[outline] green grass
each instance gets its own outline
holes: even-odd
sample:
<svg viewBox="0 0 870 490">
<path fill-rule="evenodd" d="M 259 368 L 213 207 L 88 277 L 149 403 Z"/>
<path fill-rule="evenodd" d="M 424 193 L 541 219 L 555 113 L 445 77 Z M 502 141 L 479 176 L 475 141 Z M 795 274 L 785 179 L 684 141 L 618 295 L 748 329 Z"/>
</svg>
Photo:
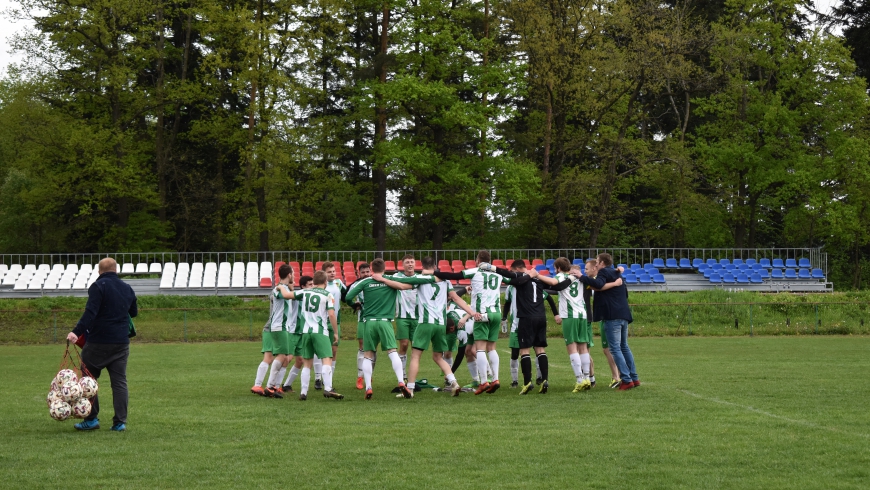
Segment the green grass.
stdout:
<svg viewBox="0 0 870 490">
<path fill-rule="evenodd" d="M 573 382 L 565 350 L 554 341 L 551 347 L 551 394 L 520 396 L 506 386 L 494 395 L 450 397 L 441 393 L 421 392 L 412 400 L 397 399 L 388 392 L 395 380 L 385 356 L 380 356 L 375 371 L 375 398 L 367 403 L 355 388 L 355 342 L 341 343 L 336 388 L 348 396 L 344 401 L 324 400 L 316 391 L 309 401 L 265 399 L 248 393 L 260 356 L 258 342 L 133 344 L 128 373 L 131 393 L 127 433 L 108 432 L 112 411 L 108 379 L 102 380 L 102 430 L 77 434 L 70 421 L 59 423 L 50 419 L 43 399 L 64 350 L 59 346 L 0 346 L 0 366 L 6 378 L 0 408 L 5 417 L 0 447 L 0 480 L 5 488 L 55 488 L 73 483 L 80 487 L 216 488 L 293 486 L 331 488 L 531 488 L 867 488 L 870 484 L 870 387 L 863 381 L 870 366 L 870 337 L 791 337 L 671 338 L 633 338 L 632 343 L 643 385 L 626 393 L 600 386 L 584 394 L 569 393 Z M 593 350 L 600 382 L 609 378 L 600 347 Z M 507 347 L 499 343 L 502 380 L 509 380 Z M 440 379 L 430 360 L 422 364 L 421 378 Z M 461 367 L 460 380 L 468 381 L 467 368 Z"/>
</svg>

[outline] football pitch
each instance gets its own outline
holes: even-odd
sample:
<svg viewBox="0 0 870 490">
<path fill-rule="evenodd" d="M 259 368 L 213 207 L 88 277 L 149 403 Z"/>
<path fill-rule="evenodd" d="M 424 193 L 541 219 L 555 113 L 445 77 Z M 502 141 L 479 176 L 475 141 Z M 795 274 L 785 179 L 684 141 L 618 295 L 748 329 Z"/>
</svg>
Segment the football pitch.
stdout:
<svg viewBox="0 0 870 490">
<path fill-rule="evenodd" d="M 4 417 L 0 450 L 0 479 L 4 488 L 55 488 L 63 486 L 118 488 L 279 488 L 285 486 L 308 488 L 728 488 L 867 488 L 870 484 L 870 384 L 870 336 L 819 337 L 670 338 L 633 338 L 631 342 L 643 386 L 623 393 L 607 388 L 609 373 L 600 346 L 593 349 L 598 385 L 588 393 L 572 394 L 573 377 L 564 347 L 551 338 L 550 393 L 519 396 L 510 384 L 507 341 L 499 341 L 502 389 L 493 395 L 463 394 L 458 398 L 432 391 L 418 392 L 413 400 L 397 399 L 390 391 L 396 382 L 385 355 L 379 355 L 374 377 L 375 398 L 367 402 L 355 387 L 355 342 L 343 340 L 338 357 L 335 389 L 347 396 L 341 401 L 324 399 L 313 387 L 305 403 L 290 395 L 282 400 L 259 397 L 248 392 L 261 356 L 258 342 L 171 344 L 133 344 L 129 364 L 130 407 L 127 433 L 111 433 L 111 398 L 107 374 L 101 380 L 102 429 L 82 434 L 73 429 L 73 420 L 60 423 L 50 419 L 44 400 L 63 353 L 63 346 L 0 346 L 0 367 L 5 379 L 0 406 Z M 440 385 L 441 377 L 425 355 L 420 376 Z M 457 373 L 460 381 L 469 382 L 464 364 Z"/>
</svg>

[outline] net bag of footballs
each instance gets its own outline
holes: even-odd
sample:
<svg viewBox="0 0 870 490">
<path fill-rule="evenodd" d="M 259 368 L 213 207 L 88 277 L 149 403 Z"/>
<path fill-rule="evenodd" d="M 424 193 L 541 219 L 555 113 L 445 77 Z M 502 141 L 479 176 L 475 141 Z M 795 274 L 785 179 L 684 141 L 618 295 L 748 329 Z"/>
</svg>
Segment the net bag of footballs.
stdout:
<svg viewBox="0 0 870 490">
<path fill-rule="evenodd" d="M 50 390 L 46 398 L 50 416 L 57 421 L 64 421 L 71 417 L 83 419 L 91 413 L 91 399 L 98 394 L 98 384 L 83 365 L 79 351 L 74 344 L 72 354 L 68 343 L 62 359 L 59 371 L 51 382 Z M 73 355 L 79 362 L 74 361 Z"/>
</svg>

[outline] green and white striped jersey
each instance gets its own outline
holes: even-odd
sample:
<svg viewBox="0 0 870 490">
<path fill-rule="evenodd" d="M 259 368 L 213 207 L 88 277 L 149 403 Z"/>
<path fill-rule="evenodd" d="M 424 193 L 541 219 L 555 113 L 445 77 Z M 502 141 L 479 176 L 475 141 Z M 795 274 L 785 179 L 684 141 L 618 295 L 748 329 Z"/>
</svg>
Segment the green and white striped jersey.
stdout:
<svg viewBox="0 0 870 490">
<path fill-rule="evenodd" d="M 459 326 L 459 322 L 467 313 L 455 303 L 453 301 L 449 301 L 447 308 L 447 314 L 454 322 L 458 332 Z M 464 329 L 469 335 L 473 334 L 473 330 L 474 322 L 473 318 L 469 318 L 466 323 Z"/>
<path fill-rule="evenodd" d="M 334 296 L 323 288 L 316 288 L 307 289 L 300 293 L 296 293 L 296 297 L 300 304 L 300 309 L 304 320 L 301 333 L 320 333 L 328 336 L 328 328 L 329 324 L 328 315 L 328 310 L 335 310 L 335 303 Z"/>
<path fill-rule="evenodd" d="M 363 292 L 365 296 L 365 305 L 362 315 L 362 320 L 376 320 L 389 321 L 393 319 L 396 312 L 397 298 L 399 291 L 371 278 L 366 278 L 355 282 L 346 295 L 345 300 L 349 305 Z M 434 282 L 434 278 L 405 277 L 383 276 L 386 278 L 400 282 L 418 285 Z"/>
<path fill-rule="evenodd" d="M 284 331 L 288 330 L 288 317 L 290 313 L 290 301 L 285 299 L 281 294 L 282 284 L 273 288 L 270 298 L 270 316 L 267 323 L 269 331 L 276 332 Z"/>
<path fill-rule="evenodd" d="M 417 310 L 417 296 L 418 298 L 417 285 L 414 289 L 398 291 L 396 306 L 396 318 L 417 319 L 419 314 Z M 402 272 L 398 272 L 390 277 L 391 279 L 419 277 L 418 274 L 407 276 Z"/>
<path fill-rule="evenodd" d="M 557 281 L 561 282 L 567 279 L 571 279 L 573 283 L 567 288 L 559 291 L 559 303 L 558 308 L 560 317 L 565 318 L 581 318 L 586 319 L 585 303 L 583 297 L 583 286 L 578 279 L 569 274 L 560 272 L 555 277 Z"/>
<path fill-rule="evenodd" d="M 430 283 L 417 286 L 417 305 L 419 314 L 418 319 L 420 323 L 426 323 L 442 325 L 446 323 L 445 319 L 447 303 L 448 293 L 453 290 L 452 284 L 448 281 Z M 418 275 L 415 277 L 432 277 L 434 276 Z"/>
<path fill-rule="evenodd" d="M 471 300 L 470 307 L 479 313 L 500 312 L 500 287 L 505 278 L 497 273 L 480 271 L 476 268 L 464 270 L 462 273 L 466 279 L 471 278 Z"/>
<path fill-rule="evenodd" d="M 516 300 L 516 291 L 514 286 L 509 285 L 506 289 L 505 294 L 505 301 L 511 301 L 509 309 L 510 333 L 516 332 L 518 325 L 517 311 Z"/>
<path fill-rule="evenodd" d="M 327 281 L 326 290 L 333 295 L 336 302 L 340 302 L 343 295 L 342 293 L 346 292 L 347 288 L 340 279 L 335 279 L 332 281 Z M 341 320 L 340 315 L 340 306 L 339 308 L 335 308 L 337 325 L 338 323 L 339 325 Z"/>
</svg>

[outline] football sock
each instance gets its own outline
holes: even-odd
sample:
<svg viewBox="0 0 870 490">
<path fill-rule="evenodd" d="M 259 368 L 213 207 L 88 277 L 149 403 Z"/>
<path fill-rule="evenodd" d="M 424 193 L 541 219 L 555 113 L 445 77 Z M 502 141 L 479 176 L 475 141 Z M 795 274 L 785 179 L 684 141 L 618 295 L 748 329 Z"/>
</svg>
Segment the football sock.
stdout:
<svg viewBox="0 0 870 490">
<path fill-rule="evenodd" d="M 466 363 L 470 374 L 473 381 L 479 381 L 478 376 L 476 365 L 476 361 L 468 361 L 470 362 Z"/>
<path fill-rule="evenodd" d="M 402 369 L 403 379 L 407 377 L 407 355 L 399 355 L 401 361 Z"/>
<path fill-rule="evenodd" d="M 286 374 L 287 368 L 286 366 L 282 366 L 279 372 L 276 382 L 275 386 L 282 386 L 281 383 L 284 378 L 285 374 Z"/>
<path fill-rule="evenodd" d="M 511 377 L 513 382 L 518 382 L 519 360 L 517 359 L 511 359 L 510 362 L 510 367 Z"/>
<path fill-rule="evenodd" d="M 517 348 L 511 348 L 511 359 L 514 360 L 518 360 L 519 358 L 519 349 Z"/>
<path fill-rule="evenodd" d="M 444 359 L 447 364 L 451 366 L 453 365 L 453 359 L 452 354 L 449 356 L 444 356 Z"/>
<path fill-rule="evenodd" d="M 321 359 L 317 356 L 315 355 L 313 359 L 313 367 L 315 375 L 315 379 L 321 379 L 322 371 L 322 363 Z"/>
<path fill-rule="evenodd" d="M 394 351 L 389 354 L 390 361 L 395 374 L 399 383 L 403 383 L 403 367 L 402 362 L 398 353 Z"/>
<path fill-rule="evenodd" d="M 581 362 L 582 370 L 584 377 L 590 377 L 590 360 L 591 358 L 589 353 L 585 353 L 583 354 L 579 354 Z"/>
<path fill-rule="evenodd" d="M 299 375 L 301 371 L 301 369 L 294 366 L 290 370 L 289 374 L 285 383 L 284 384 L 285 386 L 292 385 L 293 383 Z"/>
<path fill-rule="evenodd" d="M 364 353 L 362 350 L 358 350 L 357 357 L 358 377 L 363 377 L 363 373 L 362 366 L 364 357 Z"/>
<path fill-rule="evenodd" d="M 301 373 L 301 388 L 300 393 L 306 395 L 308 391 L 310 381 L 310 377 L 311 369 L 307 367 L 303 367 Z"/>
<path fill-rule="evenodd" d="M 536 372 L 538 377 L 541 377 L 541 369 L 539 360 L 536 357 L 535 365 L 536 363 Z"/>
<path fill-rule="evenodd" d="M 279 382 L 278 375 L 280 372 L 282 362 L 276 358 L 272 363 L 271 368 L 270 375 L 267 383 L 267 387 L 274 387 Z"/>
<path fill-rule="evenodd" d="M 465 351 L 464 348 L 460 348 L 455 359 L 453 363 L 452 368 L 453 373 L 457 372 L 456 371 L 460 366 L 463 360 L 465 355 Z"/>
<path fill-rule="evenodd" d="M 540 367 L 541 376 L 543 380 L 548 380 L 548 358 L 546 353 L 542 353 L 537 355 L 537 360 Z"/>
<path fill-rule="evenodd" d="M 373 367 L 373 361 L 365 356 L 362 363 L 362 368 L 365 386 L 368 391 L 372 387 L 371 382 Z"/>
<path fill-rule="evenodd" d="M 583 372 L 581 366 L 581 355 L 577 353 L 574 353 L 569 355 L 570 362 L 576 378 L 576 382 L 580 383 L 583 379 Z"/>
<path fill-rule="evenodd" d="M 258 367 L 256 376 L 254 386 L 262 386 L 263 380 L 267 371 L 269 367 L 269 364 L 265 362 L 261 362 Z"/>
<path fill-rule="evenodd" d="M 415 382 L 411 382 L 409 381 L 408 385 L 407 383 L 407 387 L 410 391 L 414 391 L 415 389 Z"/>
<path fill-rule="evenodd" d="M 526 355 L 522 355 L 520 359 L 520 363 L 523 375 L 524 383 L 522 384 L 526 385 L 532 381 L 531 372 L 531 360 L 529 354 Z"/>
<path fill-rule="evenodd" d="M 492 375 L 493 381 L 499 381 L 499 376 L 498 372 L 499 370 L 499 362 L 500 360 L 497 351 L 493 350 L 488 352 L 489 365 L 490 365 L 492 371 Z"/>
<path fill-rule="evenodd" d="M 332 391 L 333 387 L 332 383 L 333 377 L 333 366 L 325 365 L 322 368 L 323 381 L 324 385 L 324 391 Z"/>
<path fill-rule="evenodd" d="M 452 374 L 448 374 L 446 378 L 447 382 L 452 384 L 452 383 L 456 381 L 455 375 L 451 373 Z"/>
<path fill-rule="evenodd" d="M 482 384 L 487 382 L 487 373 L 489 366 L 486 355 L 486 352 L 482 350 L 477 350 L 477 366 L 479 381 Z"/>
</svg>

